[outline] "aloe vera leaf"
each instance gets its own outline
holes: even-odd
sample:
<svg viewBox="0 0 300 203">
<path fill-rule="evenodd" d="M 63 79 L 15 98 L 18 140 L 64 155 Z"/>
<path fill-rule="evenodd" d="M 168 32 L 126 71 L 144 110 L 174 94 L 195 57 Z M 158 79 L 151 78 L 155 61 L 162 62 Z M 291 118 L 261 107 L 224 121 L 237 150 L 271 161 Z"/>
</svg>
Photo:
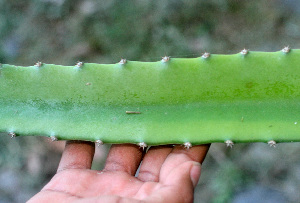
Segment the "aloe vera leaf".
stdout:
<svg viewBox="0 0 300 203">
<path fill-rule="evenodd" d="M 0 71 L 0 131 L 12 132 L 18 135 L 34 135 L 53 136 L 61 140 L 88 140 L 93 141 L 100 140 L 106 143 L 137 143 L 144 142 L 150 145 L 173 144 L 181 144 L 187 142 L 194 144 L 221 142 L 228 140 L 235 142 L 267 142 L 271 140 L 278 142 L 287 142 L 300 141 L 300 50 L 294 49 L 288 53 L 280 52 L 250 52 L 246 54 L 222 55 L 211 54 L 208 58 L 172 58 L 165 62 L 147 62 L 127 61 L 123 64 L 100 64 L 84 63 L 79 66 L 65 66 L 46 64 L 35 66 L 24 67 L 2 64 Z"/>
</svg>

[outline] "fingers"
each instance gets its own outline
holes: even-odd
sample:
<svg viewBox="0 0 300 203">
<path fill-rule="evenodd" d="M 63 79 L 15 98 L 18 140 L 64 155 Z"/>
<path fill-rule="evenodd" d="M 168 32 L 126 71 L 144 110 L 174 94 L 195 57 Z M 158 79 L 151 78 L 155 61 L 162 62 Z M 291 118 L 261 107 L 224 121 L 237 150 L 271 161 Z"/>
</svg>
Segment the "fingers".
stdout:
<svg viewBox="0 0 300 203">
<path fill-rule="evenodd" d="M 131 175 L 135 175 L 136 172 L 142 159 L 143 154 L 143 150 L 138 146 L 133 144 L 118 144 L 116 145 L 112 145 L 107 158 L 105 166 L 104 171 L 122 171 L 127 173 Z"/>
<path fill-rule="evenodd" d="M 174 173 L 175 168 L 181 167 L 183 165 L 189 162 L 192 163 L 202 163 L 206 155 L 209 148 L 209 145 L 197 145 L 199 146 L 195 146 L 188 150 L 184 149 L 180 146 L 176 146 L 169 155 L 164 163 L 160 172 L 160 181 L 170 184 L 171 179 L 169 179 L 170 175 Z"/>
<path fill-rule="evenodd" d="M 174 147 L 168 146 L 163 146 L 151 147 L 148 151 L 143 160 L 139 173 L 138 177 L 141 181 L 145 181 L 158 182 L 161 171 L 161 168 L 168 156 L 183 155 L 186 159 L 183 161 L 194 161 L 200 163 L 202 163 L 206 155 L 210 145 L 203 145 L 195 146 L 189 149 L 186 149 L 182 146 L 179 145 Z M 168 164 L 167 167 L 171 169 L 184 162 L 180 159 L 176 160 L 175 158 L 175 161 Z"/>
<path fill-rule="evenodd" d="M 200 176 L 201 165 L 197 162 L 191 161 L 187 161 L 183 163 L 170 170 L 168 175 L 164 179 L 162 182 L 162 187 L 160 191 L 149 198 L 151 198 L 153 202 L 167 202 L 165 201 L 172 202 L 193 202 L 193 198 L 194 190 L 195 186 L 196 186 Z M 178 157 L 174 156 L 169 158 L 167 158 L 166 162 L 175 162 Z"/>
<path fill-rule="evenodd" d="M 160 171 L 159 180 L 163 187 L 159 194 L 154 195 L 153 198 L 158 200 L 159 198 L 166 199 L 176 202 L 193 202 L 193 193 L 199 179 L 201 171 L 201 164 L 203 161 L 209 148 L 209 145 L 198 145 L 200 146 L 195 146 L 189 149 L 185 149 L 181 146 L 176 146 L 168 156 L 162 166 Z"/>
<path fill-rule="evenodd" d="M 175 147 L 167 158 L 163 165 L 162 169 L 160 172 L 160 180 L 161 180 L 169 174 L 170 174 L 171 170 L 180 165 L 183 164 L 188 161 L 192 161 L 200 163 L 202 163 L 206 155 L 210 145 L 199 145 L 197 146 L 193 146 L 193 147 L 189 149 L 185 149 L 181 146 L 177 146 Z"/>
<path fill-rule="evenodd" d="M 151 147 L 146 154 L 144 158 L 141 166 L 139 171 L 138 178 L 142 181 L 147 182 L 145 181 L 158 182 L 159 180 L 159 175 L 161 168 L 162 164 L 163 164 L 167 157 L 171 152 L 173 148 L 172 146 L 154 146 L 156 147 Z"/>
<path fill-rule="evenodd" d="M 94 143 L 85 141 L 67 141 L 66 144 L 61 160 L 59 164 L 57 172 L 68 169 L 90 169 L 92 164 L 93 158 L 95 151 L 95 147 Z"/>
</svg>

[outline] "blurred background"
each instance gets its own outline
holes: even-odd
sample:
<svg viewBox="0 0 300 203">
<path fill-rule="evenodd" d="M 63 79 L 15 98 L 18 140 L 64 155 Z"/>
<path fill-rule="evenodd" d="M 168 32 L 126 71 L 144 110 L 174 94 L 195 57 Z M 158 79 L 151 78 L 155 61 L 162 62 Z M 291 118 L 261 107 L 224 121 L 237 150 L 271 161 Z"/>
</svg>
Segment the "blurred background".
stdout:
<svg viewBox="0 0 300 203">
<path fill-rule="evenodd" d="M 236 53 L 245 48 L 255 51 L 277 51 L 288 45 L 292 48 L 300 48 L 300 0 L 254 0 L 250 1 L 234 0 L 151 0 L 98 0 L 0 0 L 0 63 L 28 66 L 38 61 L 56 64 L 73 65 L 78 61 L 101 63 L 117 63 L 122 57 L 129 60 L 156 61 L 165 55 L 176 57 L 199 57 L 203 52 L 231 54 Z M 195 193 L 195 202 L 299 202 L 300 198 L 300 143 L 279 144 L 275 149 L 263 143 L 237 144 L 231 149 L 226 148 L 224 144 L 213 144 L 203 165 L 201 178 Z M 51 143 L 48 139 L 40 137 L 20 137 L 11 140 L 7 134 L 0 132 L 0 202 L 24 202 L 41 189 L 55 173 L 65 142 Z M 98 147 L 93 169 L 101 169 L 109 146 Z"/>
</svg>

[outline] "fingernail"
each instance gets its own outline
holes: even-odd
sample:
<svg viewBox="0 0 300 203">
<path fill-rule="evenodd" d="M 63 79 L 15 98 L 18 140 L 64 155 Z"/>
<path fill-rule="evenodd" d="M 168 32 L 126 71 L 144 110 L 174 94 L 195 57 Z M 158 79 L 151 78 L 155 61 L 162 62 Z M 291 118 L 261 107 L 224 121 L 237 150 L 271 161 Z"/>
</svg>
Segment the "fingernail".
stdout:
<svg viewBox="0 0 300 203">
<path fill-rule="evenodd" d="M 197 162 L 194 162 L 192 167 L 190 171 L 190 175 L 192 183 L 193 183 L 193 184 L 194 189 L 197 185 L 200 177 L 201 164 Z"/>
</svg>

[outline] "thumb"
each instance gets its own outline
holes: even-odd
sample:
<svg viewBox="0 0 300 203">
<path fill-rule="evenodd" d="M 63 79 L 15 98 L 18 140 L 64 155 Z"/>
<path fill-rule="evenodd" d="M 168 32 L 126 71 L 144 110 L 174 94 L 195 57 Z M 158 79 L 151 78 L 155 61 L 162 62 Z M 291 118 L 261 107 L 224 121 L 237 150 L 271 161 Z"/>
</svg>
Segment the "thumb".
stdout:
<svg viewBox="0 0 300 203">
<path fill-rule="evenodd" d="M 191 180 L 193 184 L 194 189 L 197 185 L 201 174 L 201 164 L 197 162 L 193 162 L 193 166 L 191 167 L 190 174 Z"/>
<path fill-rule="evenodd" d="M 162 177 L 161 182 L 165 188 L 169 188 L 169 190 L 163 192 L 162 197 L 163 195 L 167 201 L 172 202 L 193 202 L 194 190 L 198 182 L 200 175 L 201 166 L 200 163 L 192 161 L 184 161 L 186 162 L 182 162 L 169 171 L 165 177 Z"/>
<path fill-rule="evenodd" d="M 186 162 L 181 164 L 173 169 L 166 178 L 164 183 L 168 185 L 178 185 L 181 187 L 184 185 L 191 185 L 193 190 L 197 185 L 200 177 L 201 171 L 201 164 L 197 162 L 193 161 L 188 161 Z"/>
</svg>

